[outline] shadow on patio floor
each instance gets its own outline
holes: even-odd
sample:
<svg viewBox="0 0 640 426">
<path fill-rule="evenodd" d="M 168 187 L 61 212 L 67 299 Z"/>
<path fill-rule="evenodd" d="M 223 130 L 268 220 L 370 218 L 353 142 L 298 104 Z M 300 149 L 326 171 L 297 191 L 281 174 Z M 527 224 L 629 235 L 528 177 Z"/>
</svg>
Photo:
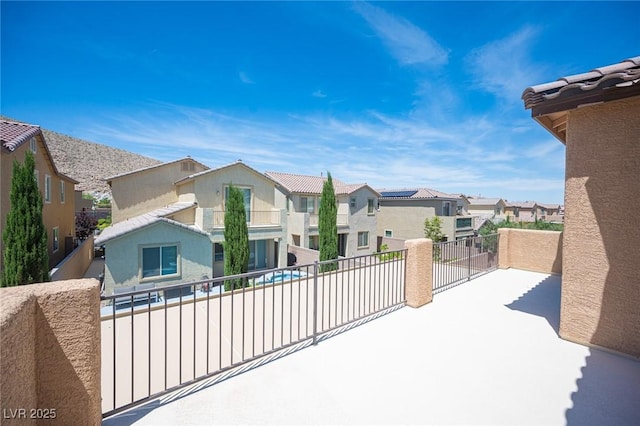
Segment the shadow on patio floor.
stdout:
<svg viewBox="0 0 640 426">
<path fill-rule="evenodd" d="M 631 426 L 640 425 L 640 408 L 638 404 L 640 400 L 640 361 L 611 353 L 593 347 L 586 359 L 586 364 L 582 369 L 582 377 L 576 381 L 578 390 L 571 395 L 573 407 L 566 410 L 566 425 L 571 426 L 594 425 L 627 425 Z"/>
<path fill-rule="evenodd" d="M 505 306 L 511 309 L 538 316 L 545 318 L 557 334 L 559 333 L 561 295 L 561 276 L 557 275 L 550 275 L 533 288 L 511 303 Z"/>
</svg>

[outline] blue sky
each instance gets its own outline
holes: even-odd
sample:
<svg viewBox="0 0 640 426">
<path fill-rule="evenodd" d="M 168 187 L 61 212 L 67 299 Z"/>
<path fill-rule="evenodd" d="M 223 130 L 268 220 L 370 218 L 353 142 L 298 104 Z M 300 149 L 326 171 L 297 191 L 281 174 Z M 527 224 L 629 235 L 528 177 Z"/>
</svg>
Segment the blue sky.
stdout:
<svg viewBox="0 0 640 426">
<path fill-rule="evenodd" d="M 335 178 L 351 183 L 367 182 L 375 188 L 428 187 L 442 191 L 562 204 L 564 185 L 564 146 L 532 120 L 519 98 L 524 88 L 640 55 L 640 3 L 416 2 L 65 2 L 1 2 L 1 114 L 62 133 L 169 161 L 189 155 L 214 168 L 240 159 L 258 170 L 318 175 L 329 170 Z"/>
</svg>

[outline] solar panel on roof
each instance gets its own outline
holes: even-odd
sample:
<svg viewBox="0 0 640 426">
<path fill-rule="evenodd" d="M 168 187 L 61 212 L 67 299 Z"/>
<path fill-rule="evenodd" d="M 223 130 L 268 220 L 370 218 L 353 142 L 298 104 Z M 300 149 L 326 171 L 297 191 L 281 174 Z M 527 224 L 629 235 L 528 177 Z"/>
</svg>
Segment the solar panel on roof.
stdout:
<svg viewBox="0 0 640 426">
<path fill-rule="evenodd" d="M 419 191 L 415 190 L 406 190 L 402 191 L 384 191 L 380 193 L 383 197 L 392 197 L 403 198 L 410 197 L 417 193 Z"/>
</svg>

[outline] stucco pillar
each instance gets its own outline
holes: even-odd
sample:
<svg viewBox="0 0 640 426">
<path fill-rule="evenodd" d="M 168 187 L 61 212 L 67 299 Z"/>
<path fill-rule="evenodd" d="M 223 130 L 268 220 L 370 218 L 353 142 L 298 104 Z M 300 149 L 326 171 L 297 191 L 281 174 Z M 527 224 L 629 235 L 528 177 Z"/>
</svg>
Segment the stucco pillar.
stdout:
<svg viewBox="0 0 640 426">
<path fill-rule="evenodd" d="M 499 244 L 498 253 L 499 265 L 498 265 L 500 269 L 507 269 L 511 267 L 509 253 L 509 238 L 511 229 L 505 228 L 498 228 L 499 240 Z"/>
<path fill-rule="evenodd" d="M 407 250 L 406 264 L 405 293 L 408 306 L 416 308 L 420 307 L 432 301 L 432 290 L 433 272 L 432 258 L 433 248 L 431 239 L 422 239 L 406 240 L 405 247 Z"/>
<path fill-rule="evenodd" d="M 41 423 L 99 425 L 102 419 L 101 404 L 101 354 L 99 281 L 93 279 L 82 279 L 20 286 L 0 289 L 0 321 L 2 332 L 0 402 L 10 419 L 3 418 L 2 424 L 37 424 Z"/>
<path fill-rule="evenodd" d="M 39 408 L 55 408 L 60 421 L 70 424 L 82 424 L 89 425 L 101 423 L 101 374 L 100 295 L 99 282 L 94 279 L 61 281 L 37 285 L 34 292 L 37 299 L 36 316 L 36 344 L 38 380 L 37 384 Z"/>
</svg>

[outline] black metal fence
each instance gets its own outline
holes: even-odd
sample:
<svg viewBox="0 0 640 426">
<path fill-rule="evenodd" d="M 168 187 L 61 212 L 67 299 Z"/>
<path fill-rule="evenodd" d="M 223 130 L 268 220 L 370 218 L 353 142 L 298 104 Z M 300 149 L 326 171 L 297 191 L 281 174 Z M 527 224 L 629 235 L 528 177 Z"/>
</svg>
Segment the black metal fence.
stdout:
<svg viewBox="0 0 640 426">
<path fill-rule="evenodd" d="M 479 275 L 496 269 L 498 264 L 498 257 L 499 237 L 497 233 L 485 236 L 471 237 L 459 240 L 437 243 L 433 244 L 433 292 L 438 293 L 470 280 Z"/>
<path fill-rule="evenodd" d="M 337 332 L 345 326 L 403 305 L 405 301 L 406 250 L 390 252 L 206 280 L 155 288 L 147 288 L 103 297 L 102 319 L 101 324 L 103 417 L 109 416 L 151 399 L 303 342 L 316 342 L 331 331 Z M 233 283 L 240 287 L 231 289 Z"/>
</svg>

